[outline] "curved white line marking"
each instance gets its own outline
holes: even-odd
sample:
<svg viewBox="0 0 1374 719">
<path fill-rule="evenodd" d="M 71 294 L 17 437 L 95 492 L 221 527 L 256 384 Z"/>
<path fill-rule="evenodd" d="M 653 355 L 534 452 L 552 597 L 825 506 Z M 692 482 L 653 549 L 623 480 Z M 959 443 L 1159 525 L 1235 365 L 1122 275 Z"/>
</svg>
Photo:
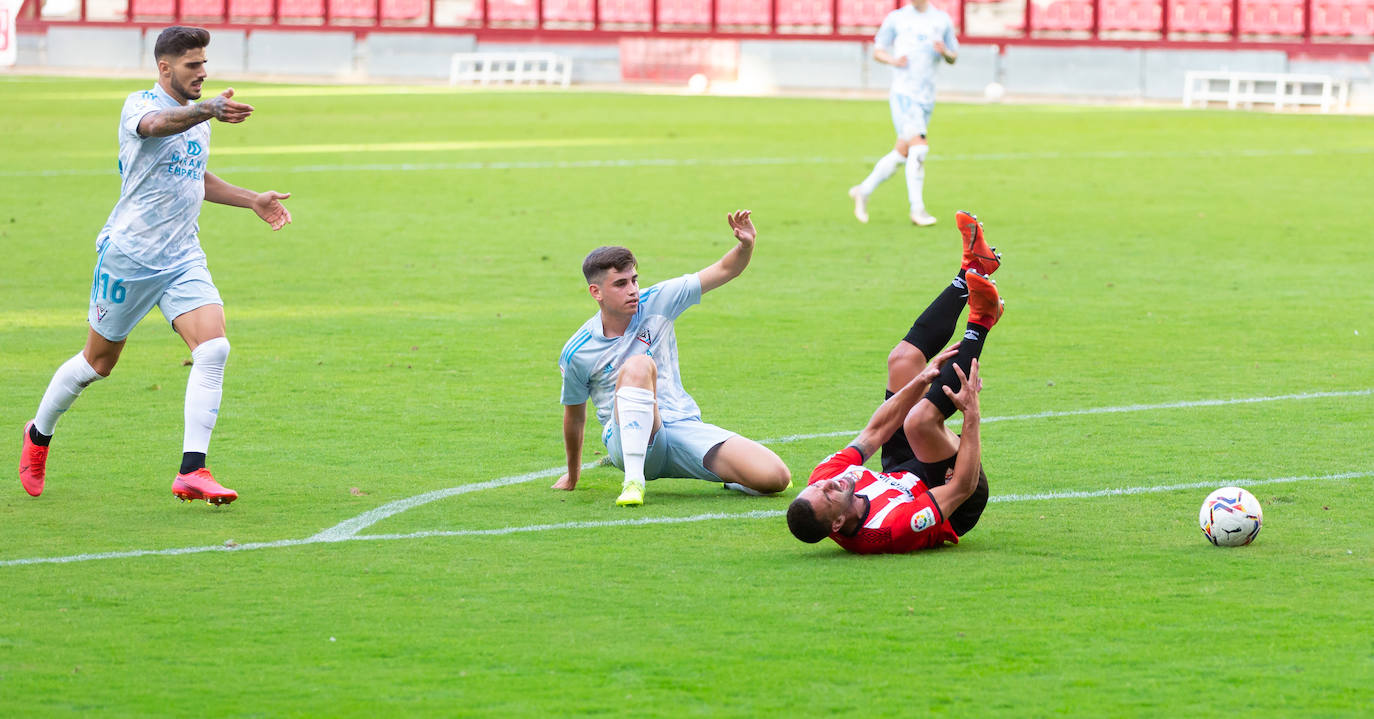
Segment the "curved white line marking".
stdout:
<svg viewBox="0 0 1374 719">
<path fill-rule="evenodd" d="M 330 542 L 389 541 L 437 537 L 496 536 L 556 530 L 688 523 L 713 520 L 778 518 L 786 514 L 781 510 L 757 510 L 737 513 L 710 513 L 679 517 L 660 517 L 531 525 L 480 530 L 433 530 L 402 534 L 385 534 L 322 538 L 320 534 L 310 538 L 239 544 L 234 546 L 216 545 L 155 550 L 140 550 L 7 560 L 0 560 L 0 567 L 42 564 L 61 564 L 87 561 L 155 556 L 175 556 L 213 552 L 230 552 L 289 547 Z M 1074 499 L 1154 493 L 1222 486 L 1251 486 L 1312 481 L 1357 479 L 1374 477 L 1374 471 L 1311 476 L 1300 476 L 1260 479 L 1219 480 L 1215 482 L 1121 488 L 1082 492 L 1074 491 L 1021 495 L 1003 495 L 990 498 L 990 502 L 1015 502 Z"/>
<path fill-rule="evenodd" d="M 352 537 L 362 530 L 392 516 L 440 499 L 473 491 L 522 483 L 541 478 L 561 475 L 563 468 L 559 467 L 480 483 L 433 491 L 386 504 L 320 532 L 311 538 L 323 541 L 335 541 Z M 1293 394 L 1255 398 L 1186 401 L 1158 404 L 1094 408 L 986 418 L 983 422 L 1013 421 L 1059 417 L 1230 405 L 1277 401 L 1374 395 L 1374 389 L 1363 390 Z M 775 439 L 761 440 L 761 444 L 780 444 L 812 439 L 858 435 L 858 430 L 825 433 L 790 435 Z M 588 469 L 598 463 L 583 465 Z"/>
</svg>

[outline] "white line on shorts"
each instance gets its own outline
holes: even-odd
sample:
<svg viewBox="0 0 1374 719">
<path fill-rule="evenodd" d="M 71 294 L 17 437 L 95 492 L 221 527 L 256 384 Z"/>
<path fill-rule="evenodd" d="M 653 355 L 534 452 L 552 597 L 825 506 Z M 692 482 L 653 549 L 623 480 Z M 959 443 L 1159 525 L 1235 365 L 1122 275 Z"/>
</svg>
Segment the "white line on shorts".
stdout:
<svg viewBox="0 0 1374 719">
<path fill-rule="evenodd" d="M 616 520 L 572 522 L 507 527 L 477 530 L 432 530 L 400 534 L 359 535 L 327 539 L 318 534 L 309 538 L 226 545 L 215 545 L 154 550 L 139 550 L 6 560 L 0 560 L 0 567 L 42 564 L 62 564 L 88 561 L 156 556 L 175 556 L 213 552 L 230 552 L 289 547 L 332 542 L 389 541 L 440 537 L 497 536 L 559 530 L 689 523 L 716 520 L 761 519 L 779 518 L 786 514 L 781 510 L 756 510 L 747 512 L 699 514 L 681 517 L 652 517 Z M 1018 495 L 1002 495 L 990 498 L 989 502 L 1018 502 L 1074 499 L 1154 493 L 1222 486 L 1256 486 L 1270 484 L 1374 478 L 1374 472 L 1348 472 L 1338 474 L 1257 479 L 1218 480 L 1213 482 L 1119 488 L 1084 492 L 1076 491 Z"/>
<path fill-rule="evenodd" d="M 756 157 L 752 158 L 670 158 L 602 159 L 562 161 L 490 161 L 399 163 L 348 163 L 275 166 L 215 166 L 216 174 L 273 173 L 279 174 L 302 173 L 524 170 L 678 167 L 718 167 L 831 164 L 870 164 L 878 158 L 848 157 Z M 938 159 L 961 162 L 1095 159 L 1100 160 L 1193 159 L 1201 158 L 1348 155 L 1365 155 L 1374 153 L 1374 148 L 1356 147 L 1334 147 L 1320 149 L 1294 148 L 1216 150 L 1041 152 L 976 153 L 940 155 Z M 65 168 L 42 170 L 0 170 L 0 177 L 27 178 L 118 175 L 116 169 L 87 169 Z"/>
</svg>

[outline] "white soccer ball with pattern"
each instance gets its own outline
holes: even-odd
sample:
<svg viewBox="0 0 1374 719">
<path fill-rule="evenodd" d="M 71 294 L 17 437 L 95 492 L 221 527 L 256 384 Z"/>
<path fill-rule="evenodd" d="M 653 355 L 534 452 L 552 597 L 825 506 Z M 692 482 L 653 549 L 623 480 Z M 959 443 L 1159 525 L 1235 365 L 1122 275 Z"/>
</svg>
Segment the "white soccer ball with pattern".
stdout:
<svg viewBox="0 0 1374 719">
<path fill-rule="evenodd" d="M 1257 499 L 1247 490 L 1236 487 L 1226 487 L 1217 490 L 1208 495 L 1200 510 L 1199 521 L 1202 532 L 1215 546 L 1242 546 L 1250 544 L 1261 530 L 1263 516 L 1262 509 Z"/>
</svg>

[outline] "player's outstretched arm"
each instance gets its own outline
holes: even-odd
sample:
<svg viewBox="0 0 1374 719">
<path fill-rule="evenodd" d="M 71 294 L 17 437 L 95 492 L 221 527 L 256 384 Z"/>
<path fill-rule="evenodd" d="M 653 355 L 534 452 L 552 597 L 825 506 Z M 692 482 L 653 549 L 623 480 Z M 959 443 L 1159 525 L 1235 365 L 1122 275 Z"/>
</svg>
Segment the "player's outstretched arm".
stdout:
<svg viewBox="0 0 1374 719">
<path fill-rule="evenodd" d="M 727 215 L 727 219 L 738 244 L 730 250 L 719 261 L 697 273 L 703 294 L 720 286 L 740 275 L 748 265 L 751 259 L 757 234 L 750 216 L 751 210 L 739 210 Z"/>
<path fill-rule="evenodd" d="M 906 67 L 909 59 L 905 56 L 895 56 L 887 49 L 880 47 L 875 47 L 873 56 L 876 61 L 896 67 Z"/>
<path fill-rule="evenodd" d="M 290 197 L 290 193 L 282 193 L 274 191 L 257 192 L 229 184 L 214 174 L 207 171 L 205 175 L 205 200 L 230 206 L 250 208 L 275 231 L 280 229 L 292 221 L 292 216 L 280 201 Z"/>
<path fill-rule="evenodd" d="M 952 478 L 945 484 L 929 491 L 946 517 L 963 503 L 977 489 L 981 463 L 980 419 L 979 394 L 982 388 L 978 359 L 973 358 L 967 376 L 956 363 L 955 370 L 961 383 L 960 391 L 956 393 L 947 385 L 942 388 L 953 404 L 964 416 L 957 457 Z"/>
<path fill-rule="evenodd" d="M 575 405 L 564 405 L 563 434 L 567 464 L 567 470 L 551 488 L 570 491 L 574 489 L 580 476 L 582 452 L 586 419 L 586 403 Z"/>
<path fill-rule="evenodd" d="M 235 92 L 229 88 L 217 96 L 201 102 L 149 113 L 142 117 L 138 126 L 138 134 L 143 137 L 164 137 L 181 133 L 200 123 L 213 118 L 228 123 L 241 123 L 250 116 L 254 108 L 249 105 L 230 100 Z"/>
<path fill-rule="evenodd" d="M 905 417 L 926 392 L 930 384 L 937 379 L 944 364 L 957 355 L 959 345 L 957 342 L 934 357 L 920 373 L 878 407 L 865 428 L 851 444 L 857 448 L 865 461 L 889 438 L 901 427 Z"/>
</svg>

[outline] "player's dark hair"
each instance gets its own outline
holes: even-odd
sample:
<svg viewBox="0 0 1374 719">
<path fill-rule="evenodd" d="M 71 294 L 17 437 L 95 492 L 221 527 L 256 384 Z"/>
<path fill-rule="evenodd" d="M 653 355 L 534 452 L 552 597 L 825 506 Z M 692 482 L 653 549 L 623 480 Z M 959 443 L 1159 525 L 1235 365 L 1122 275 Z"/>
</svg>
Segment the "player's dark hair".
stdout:
<svg viewBox="0 0 1374 719">
<path fill-rule="evenodd" d="M 790 505 L 787 512 L 787 520 L 789 529 L 796 538 L 807 543 L 817 543 L 830 534 L 830 527 L 818 519 L 810 502 L 806 499 L 798 497 Z"/>
<path fill-rule="evenodd" d="M 189 50 L 207 47 L 211 39 L 209 31 L 203 28 L 183 26 L 172 26 L 163 30 L 159 35 L 155 43 L 154 52 L 155 59 L 161 59 L 169 57 L 179 57 Z"/>
<path fill-rule="evenodd" d="M 604 273 L 612 269 L 623 271 L 637 265 L 637 260 L 629 249 L 619 246 L 604 246 L 591 251 L 584 260 L 582 270 L 588 284 L 594 284 L 601 279 Z"/>
</svg>

